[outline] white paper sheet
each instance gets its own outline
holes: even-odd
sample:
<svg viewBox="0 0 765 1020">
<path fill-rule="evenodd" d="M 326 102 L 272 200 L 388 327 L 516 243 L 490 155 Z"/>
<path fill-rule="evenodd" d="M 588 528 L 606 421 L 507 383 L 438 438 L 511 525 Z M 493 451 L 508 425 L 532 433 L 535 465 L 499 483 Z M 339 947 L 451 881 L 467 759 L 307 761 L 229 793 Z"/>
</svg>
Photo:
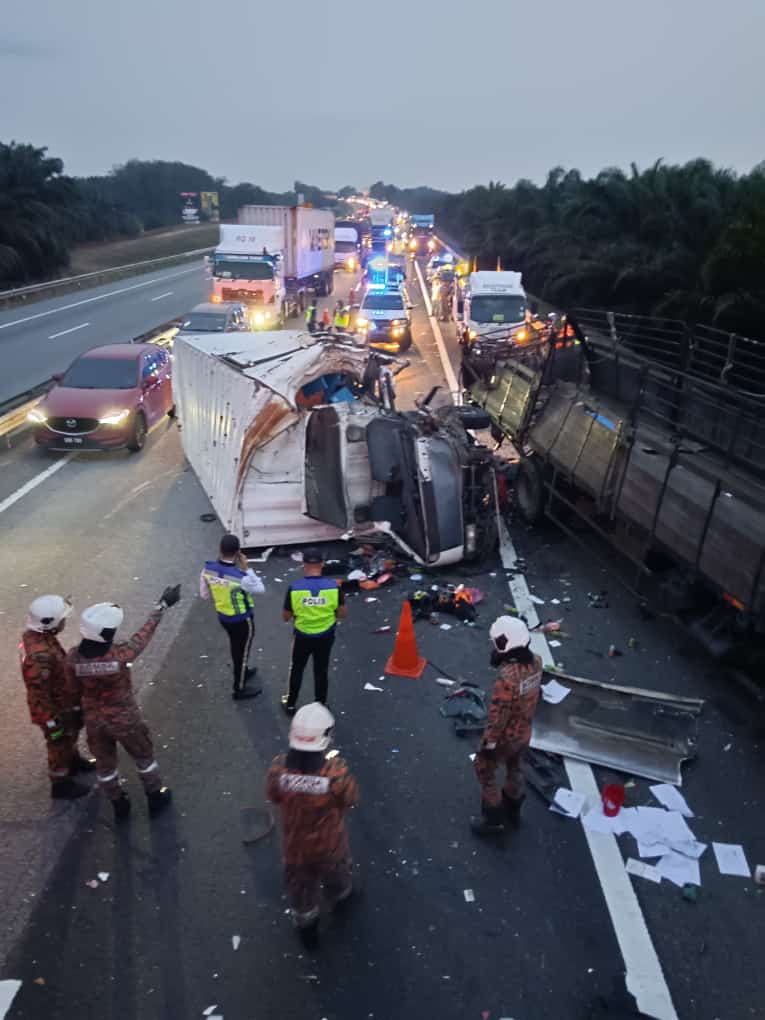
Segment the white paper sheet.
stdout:
<svg viewBox="0 0 765 1020">
<path fill-rule="evenodd" d="M 537 596 L 533 594 L 529 594 L 529 598 L 531 602 L 537 605 L 544 605 L 545 601 Z"/>
<path fill-rule="evenodd" d="M 638 841 L 637 843 L 638 855 L 642 858 L 659 858 L 671 852 L 671 848 L 665 844 L 659 843 L 648 844 Z"/>
<path fill-rule="evenodd" d="M 713 849 L 720 873 L 724 875 L 728 875 L 751 878 L 751 872 L 742 845 L 712 842 Z"/>
<path fill-rule="evenodd" d="M 683 796 L 676 787 L 669 784 L 659 784 L 650 787 L 650 791 L 659 802 L 666 808 L 671 811 L 678 812 L 685 817 L 695 817 Z"/>
<path fill-rule="evenodd" d="M 0 1020 L 4 1020 L 5 1017 L 12 1004 L 16 994 L 21 986 L 22 982 L 14 979 L 0 980 Z"/>
<path fill-rule="evenodd" d="M 661 883 L 662 877 L 657 868 L 650 864 L 630 858 L 626 863 L 626 871 L 630 874 L 644 878 L 655 883 Z"/>
<path fill-rule="evenodd" d="M 370 691 L 382 692 L 384 689 L 380 687 L 374 685 L 369 682 L 365 683 L 363 690 Z"/>
<path fill-rule="evenodd" d="M 611 817 L 604 814 L 601 808 L 597 807 L 582 816 L 582 822 L 585 828 L 592 831 L 610 834 L 614 835 L 618 816 Z"/>
<path fill-rule="evenodd" d="M 558 704 L 564 700 L 570 692 L 570 688 L 566 687 L 555 679 L 551 679 L 548 683 L 542 685 L 541 689 L 543 699 L 547 702 L 553 704 Z"/>
<path fill-rule="evenodd" d="M 560 788 L 555 792 L 554 801 L 550 808 L 554 812 L 562 814 L 570 818 L 578 818 L 586 802 L 586 797 L 582 794 L 577 793 L 566 788 Z"/>
<path fill-rule="evenodd" d="M 707 844 L 694 840 L 690 841 L 677 841 L 672 844 L 672 849 L 686 856 L 699 860 L 707 848 Z"/>
<path fill-rule="evenodd" d="M 561 641 L 556 639 L 553 639 L 548 641 L 548 645 L 551 647 L 561 647 L 562 643 Z"/>
<path fill-rule="evenodd" d="M 698 861 L 694 860 L 679 853 L 671 852 L 660 859 L 656 867 L 660 875 L 682 888 L 686 884 L 701 885 Z"/>
</svg>

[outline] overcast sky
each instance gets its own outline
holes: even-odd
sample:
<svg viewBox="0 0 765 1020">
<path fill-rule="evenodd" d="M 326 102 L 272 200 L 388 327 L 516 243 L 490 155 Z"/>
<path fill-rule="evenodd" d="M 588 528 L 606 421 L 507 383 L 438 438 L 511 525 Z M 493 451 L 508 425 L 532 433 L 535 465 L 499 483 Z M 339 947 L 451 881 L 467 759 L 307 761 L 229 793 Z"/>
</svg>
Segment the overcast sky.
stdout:
<svg viewBox="0 0 765 1020">
<path fill-rule="evenodd" d="M 680 162 L 699 155 L 744 172 L 765 157 L 765 0 L 640 0 L 483 0 L 275 1 L 253 0 L 66 0 L 30 0 L 4 4 L 0 55 L 0 139 L 47 145 L 74 174 L 101 173 L 130 158 L 183 160 L 235 182 L 245 180 L 283 191 L 297 178 L 326 187 L 368 185 L 379 178 L 402 186 L 423 184 L 456 191 L 492 179 L 510 183 L 523 176 L 539 181 L 556 163 L 591 173 L 607 165 L 650 164 L 659 157 Z"/>
</svg>

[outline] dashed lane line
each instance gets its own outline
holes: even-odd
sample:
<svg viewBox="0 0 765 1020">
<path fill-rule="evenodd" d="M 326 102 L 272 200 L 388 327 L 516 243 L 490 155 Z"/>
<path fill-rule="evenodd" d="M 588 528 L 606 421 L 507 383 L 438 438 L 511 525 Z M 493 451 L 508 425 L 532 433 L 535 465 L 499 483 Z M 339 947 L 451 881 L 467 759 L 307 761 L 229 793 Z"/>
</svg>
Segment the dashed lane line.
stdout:
<svg viewBox="0 0 765 1020">
<path fill-rule="evenodd" d="M 48 337 L 49 340 L 53 340 L 57 338 L 79 330 L 87 327 L 91 324 L 86 322 L 86 323 L 75 326 L 59 332 L 53 334 Z"/>
</svg>

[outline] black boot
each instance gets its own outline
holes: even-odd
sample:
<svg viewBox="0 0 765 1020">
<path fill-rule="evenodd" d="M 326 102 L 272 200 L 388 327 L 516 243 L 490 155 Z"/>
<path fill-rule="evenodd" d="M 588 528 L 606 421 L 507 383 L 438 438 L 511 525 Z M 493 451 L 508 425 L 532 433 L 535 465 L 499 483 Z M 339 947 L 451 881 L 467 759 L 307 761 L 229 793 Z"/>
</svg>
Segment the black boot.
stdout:
<svg viewBox="0 0 765 1020">
<path fill-rule="evenodd" d="M 503 791 L 502 798 L 504 811 L 509 825 L 516 829 L 520 828 L 522 806 L 526 795 L 522 795 L 518 798 L 510 798 Z"/>
<path fill-rule="evenodd" d="M 130 815 L 131 809 L 131 803 L 129 797 L 123 791 L 118 798 L 112 802 L 115 820 L 120 821 L 127 819 Z"/>
<path fill-rule="evenodd" d="M 153 818 L 160 814 L 164 810 L 168 807 L 172 799 L 172 791 L 168 788 L 164 786 L 158 790 L 147 793 L 149 816 Z"/>
<path fill-rule="evenodd" d="M 262 693 L 262 688 L 256 687 L 252 688 L 247 688 L 235 689 L 232 693 L 232 700 L 243 700 L 255 698 Z"/>
<path fill-rule="evenodd" d="M 504 815 L 501 806 L 493 806 L 482 802 L 481 808 L 482 812 L 480 817 L 472 817 L 470 823 L 473 834 L 482 837 L 503 835 L 505 828 L 505 824 Z"/>
<path fill-rule="evenodd" d="M 96 767 L 96 760 L 92 757 L 86 757 L 76 752 L 69 770 L 69 775 L 72 776 L 78 773 L 89 772 L 95 771 Z"/>
<path fill-rule="evenodd" d="M 51 780 L 51 799 L 63 799 L 70 800 L 79 798 L 89 793 L 89 788 L 80 785 L 69 778 Z"/>
</svg>

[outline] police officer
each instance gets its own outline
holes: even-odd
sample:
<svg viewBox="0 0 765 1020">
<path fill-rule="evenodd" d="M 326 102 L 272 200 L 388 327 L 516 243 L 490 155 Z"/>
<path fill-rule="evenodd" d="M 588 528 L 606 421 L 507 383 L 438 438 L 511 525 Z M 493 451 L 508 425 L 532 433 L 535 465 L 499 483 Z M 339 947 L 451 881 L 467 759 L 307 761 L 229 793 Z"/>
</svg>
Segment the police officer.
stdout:
<svg viewBox="0 0 765 1020">
<path fill-rule="evenodd" d="M 242 700 L 257 697 L 262 689 L 258 687 L 246 687 L 248 680 L 257 673 L 257 669 L 248 667 L 248 661 L 254 634 L 254 595 L 263 593 L 265 589 L 262 581 L 249 566 L 247 559 L 241 551 L 239 539 L 234 534 L 225 534 L 221 539 L 218 560 L 206 562 L 200 576 L 200 596 L 205 599 L 212 599 L 220 624 L 228 635 L 233 665 L 233 700 Z"/>
<path fill-rule="evenodd" d="M 357 784 L 344 761 L 336 755 L 328 759 L 325 754 L 331 743 L 334 718 L 324 705 L 315 703 L 300 708 L 290 726 L 288 754 L 275 757 L 269 772 L 267 782 L 267 798 L 282 810 L 284 879 L 294 922 L 304 942 L 310 946 L 315 942 L 318 927 L 320 897 L 322 886 L 333 907 L 346 900 L 352 893 L 352 861 L 344 816 L 358 799 Z"/>
<path fill-rule="evenodd" d="M 315 548 L 308 548 L 303 553 L 304 578 L 300 581 L 290 584 L 287 590 L 283 607 L 283 620 L 294 620 L 294 628 L 288 692 L 281 697 L 281 705 L 289 716 L 295 713 L 304 670 L 309 660 L 313 656 L 315 701 L 326 703 L 328 691 L 328 673 L 330 657 L 335 635 L 336 620 L 345 618 L 346 610 L 343 594 L 335 579 L 322 577 L 324 561 L 321 552 Z"/>
<path fill-rule="evenodd" d="M 146 622 L 128 641 L 114 643 L 116 632 L 124 618 L 123 609 L 114 603 L 99 603 L 91 606 L 82 613 L 80 621 L 81 643 L 67 654 L 67 685 L 81 700 L 89 746 L 95 757 L 99 785 L 112 804 L 116 820 L 126 819 L 130 814 L 131 802 L 121 787 L 118 766 L 118 744 L 122 747 L 134 761 L 148 801 L 149 815 L 153 818 L 168 806 L 172 797 L 171 791 L 163 785 L 158 764 L 154 757 L 152 738 L 133 693 L 130 667 L 149 643 L 166 609 L 180 601 L 180 585 L 166 588 Z"/>
<path fill-rule="evenodd" d="M 88 788 L 73 781 L 70 777 L 76 772 L 91 771 L 95 768 L 95 762 L 80 755 L 77 749 L 78 736 L 82 726 L 82 716 L 78 698 L 67 688 L 66 673 L 66 654 L 58 639 L 72 610 L 72 604 L 59 595 L 44 595 L 34 600 L 30 606 L 20 646 L 22 675 L 26 686 L 31 721 L 41 728 L 46 744 L 52 799 L 76 799 L 88 793 Z"/>
<path fill-rule="evenodd" d="M 309 332 L 312 333 L 316 330 L 317 308 L 315 297 L 312 297 L 306 311 L 305 315 L 306 327 Z"/>
<path fill-rule="evenodd" d="M 350 309 L 344 306 L 342 301 L 338 301 L 335 309 L 334 320 L 334 326 L 335 332 L 347 332 L 350 325 Z"/>
<path fill-rule="evenodd" d="M 512 616 L 503 616 L 496 619 L 489 630 L 493 645 L 491 664 L 499 669 L 492 694 L 487 723 L 474 764 L 481 789 L 482 817 L 470 819 L 472 831 L 479 836 L 498 835 L 504 831 L 506 821 L 517 827 L 524 798 L 524 786 L 521 768 L 523 757 L 531 739 L 533 716 L 539 700 L 542 674 L 542 661 L 530 649 L 530 634 L 524 622 Z M 501 764 L 506 768 L 506 780 L 501 793 L 496 780 L 496 771 Z"/>
</svg>

